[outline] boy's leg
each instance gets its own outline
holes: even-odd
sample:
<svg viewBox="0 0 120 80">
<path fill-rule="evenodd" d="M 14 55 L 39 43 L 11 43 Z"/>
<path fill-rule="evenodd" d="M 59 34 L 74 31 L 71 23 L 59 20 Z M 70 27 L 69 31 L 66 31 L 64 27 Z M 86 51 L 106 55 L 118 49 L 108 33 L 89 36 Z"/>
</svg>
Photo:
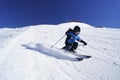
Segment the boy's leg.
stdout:
<svg viewBox="0 0 120 80">
<path fill-rule="evenodd" d="M 71 38 L 69 37 L 67 37 L 65 41 L 65 46 L 62 48 L 65 49 L 70 50 L 72 48 L 73 44 L 74 43 L 70 43 L 67 41 Z"/>
<path fill-rule="evenodd" d="M 72 43 L 67 43 L 66 45 L 66 49 L 69 50 L 72 48 Z"/>
<path fill-rule="evenodd" d="M 76 50 L 78 46 L 78 43 L 76 42 L 74 42 L 72 48 L 71 46 L 71 50 Z"/>
</svg>

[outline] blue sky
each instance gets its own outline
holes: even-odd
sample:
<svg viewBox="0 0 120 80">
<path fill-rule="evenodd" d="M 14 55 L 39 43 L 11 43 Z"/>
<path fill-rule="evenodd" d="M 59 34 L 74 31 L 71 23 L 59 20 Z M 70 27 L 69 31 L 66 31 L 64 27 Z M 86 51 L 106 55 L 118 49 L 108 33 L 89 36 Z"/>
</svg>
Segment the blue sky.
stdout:
<svg viewBox="0 0 120 80">
<path fill-rule="evenodd" d="M 0 0 L 0 27 L 22 27 L 31 25 L 46 24 L 57 24 L 72 20 L 78 20 L 85 23 L 95 26 L 103 26 L 115 28 L 120 28 L 120 0 Z"/>
</svg>

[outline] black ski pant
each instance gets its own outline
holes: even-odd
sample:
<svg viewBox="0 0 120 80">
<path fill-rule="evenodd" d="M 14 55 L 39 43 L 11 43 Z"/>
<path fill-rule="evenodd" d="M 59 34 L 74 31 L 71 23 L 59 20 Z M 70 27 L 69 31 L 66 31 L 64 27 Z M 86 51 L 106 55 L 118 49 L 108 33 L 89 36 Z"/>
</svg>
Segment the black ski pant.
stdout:
<svg viewBox="0 0 120 80">
<path fill-rule="evenodd" d="M 74 43 L 66 43 L 65 42 L 66 46 L 67 49 L 76 50 L 78 46 L 78 43 L 76 42 L 72 42 Z"/>
</svg>

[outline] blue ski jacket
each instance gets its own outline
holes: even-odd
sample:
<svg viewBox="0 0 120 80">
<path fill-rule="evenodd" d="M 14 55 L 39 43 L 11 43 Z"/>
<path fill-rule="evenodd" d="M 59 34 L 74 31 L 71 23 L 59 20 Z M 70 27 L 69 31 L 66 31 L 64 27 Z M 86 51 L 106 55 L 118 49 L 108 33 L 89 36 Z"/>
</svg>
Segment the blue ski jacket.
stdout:
<svg viewBox="0 0 120 80">
<path fill-rule="evenodd" d="M 66 33 L 66 36 L 70 38 L 67 40 L 69 43 L 72 43 L 77 41 L 80 41 L 81 40 L 79 35 L 77 33 L 77 35 L 73 32 L 72 28 L 70 31 L 69 29 Z"/>
</svg>

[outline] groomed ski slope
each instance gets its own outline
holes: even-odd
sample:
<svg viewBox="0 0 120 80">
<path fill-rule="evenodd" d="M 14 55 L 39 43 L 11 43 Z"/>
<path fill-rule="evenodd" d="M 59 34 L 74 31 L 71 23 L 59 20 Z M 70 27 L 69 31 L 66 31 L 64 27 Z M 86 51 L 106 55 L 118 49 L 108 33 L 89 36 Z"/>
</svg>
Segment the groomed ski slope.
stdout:
<svg viewBox="0 0 120 80">
<path fill-rule="evenodd" d="M 28 26 L 28 27 L 12 29 L 8 28 L 4 28 L 0 29 L 0 76 L 0 80 L 120 80 L 120 33 L 120 29 L 100 28 L 95 28 L 89 25 L 84 23 L 71 22 L 69 23 L 64 23 L 57 25 L 44 25 Z M 69 29 L 67 28 L 72 28 L 77 25 L 81 27 L 81 38 L 87 42 L 89 44 L 86 46 L 81 45 L 83 44 L 79 44 L 77 51 L 80 54 L 87 55 L 91 55 L 92 57 L 93 58 L 82 60 L 84 61 L 77 61 L 75 60 L 75 56 L 67 52 L 62 51 L 61 49 L 64 45 L 65 36 L 57 45 L 55 45 L 52 49 L 51 46 L 63 36 L 64 36 L 65 31 Z"/>
</svg>

